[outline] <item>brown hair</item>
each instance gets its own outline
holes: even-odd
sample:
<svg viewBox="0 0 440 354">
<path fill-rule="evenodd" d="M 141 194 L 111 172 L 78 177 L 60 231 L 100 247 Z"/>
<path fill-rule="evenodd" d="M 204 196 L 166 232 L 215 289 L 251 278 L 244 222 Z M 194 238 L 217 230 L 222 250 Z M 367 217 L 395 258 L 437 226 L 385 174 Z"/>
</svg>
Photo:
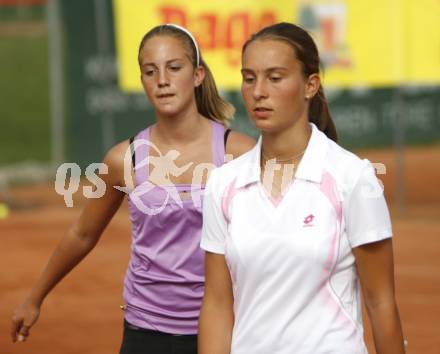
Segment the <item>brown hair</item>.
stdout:
<svg viewBox="0 0 440 354">
<path fill-rule="evenodd" d="M 195 96 L 198 112 L 210 119 L 219 122 L 225 126 L 229 126 L 235 112 L 235 108 L 220 96 L 216 86 L 214 78 L 211 71 L 208 66 L 202 58 L 200 53 L 199 61 L 201 66 L 203 66 L 205 71 L 205 77 L 201 84 L 195 88 Z M 145 43 L 154 36 L 165 35 L 171 36 L 180 40 L 184 43 L 188 50 L 190 59 L 195 69 L 197 66 L 197 52 L 195 44 L 189 35 L 182 30 L 171 25 L 160 25 L 155 27 L 145 34 L 139 46 L 138 59 L 140 65 L 140 53 Z"/>
<path fill-rule="evenodd" d="M 252 35 L 250 39 L 243 45 L 242 54 L 246 50 L 247 46 L 254 41 L 260 39 L 268 39 L 279 40 L 288 43 L 294 50 L 298 60 L 302 63 L 303 73 L 305 77 L 315 74 L 319 74 L 320 70 L 320 63 L 319 54 L 315 43 L 312 38 L 305 30 L 300 27 L 290 23 L 279 23 L 264 28 L 258 32 Z M 313 123 L 331 139 L 337 142 L 337 133 L 336 128 L 331 116 L 327 100 L 325 96 L 323 87 L 321 85 L 316 95 L 311 99 L 309 107 L 308 120 Z"/>
</svg>

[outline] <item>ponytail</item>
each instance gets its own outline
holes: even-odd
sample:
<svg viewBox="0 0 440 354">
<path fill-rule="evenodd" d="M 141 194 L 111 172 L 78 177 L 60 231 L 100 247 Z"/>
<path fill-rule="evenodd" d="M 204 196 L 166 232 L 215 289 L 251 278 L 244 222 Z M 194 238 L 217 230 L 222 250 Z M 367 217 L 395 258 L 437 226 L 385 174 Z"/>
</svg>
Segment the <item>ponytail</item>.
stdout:
<svg viewBox="0 0 440 354">
<path fill-rule="evenodd" d="M 203 59 L 201 59 L 201 64 L 204 68 L 205 72 L 205 77 L 201 84 L 195 90 L 196 102 L 199 113 L 211 119 L 220 123 L 226 127 L 229 126 L 235 112 L 235 108 L 228 102 L 222 98 L 219 94 L 212 74 L 209 68 Z"/>
<path fill-rule="evenodd" d="M 308 120 L 316 125 L 321 131 L 325 133 L 328 138 L 336 142 L 338 140 L 336 128 L 331 116 L 327 100 L 325 96 L 323 87 L 321 85 L 317 93 L 311 100 L 309 107 Z"/>
</svg>

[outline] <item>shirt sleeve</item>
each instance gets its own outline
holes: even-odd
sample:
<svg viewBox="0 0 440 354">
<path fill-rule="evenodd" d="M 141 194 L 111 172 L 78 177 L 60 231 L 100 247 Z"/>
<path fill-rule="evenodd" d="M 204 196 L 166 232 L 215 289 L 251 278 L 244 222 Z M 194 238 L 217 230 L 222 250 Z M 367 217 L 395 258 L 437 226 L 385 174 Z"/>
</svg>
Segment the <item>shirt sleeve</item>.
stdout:
<svg viewBox="0 0 440 354">
<path fill-rule="evenodd" d="M 364 160 L 363 167 L 359 176 L 345 203 L 345 220 L 348 239 L 352 248 L 365 244 L 378 241 L 392 237 L 392 230 L 389 211 L 383 193 L 383 188 L 376 176 L 375 171 L 372 165 L 368 160 Z"/>
<path fill-rule="evenodd" d="M 207 251 L 219 254 L 225 254 L 225 242 L 227 234 L 227 223 L 223 214 L 221 205 L 222 201 L 222 190 L 219 185 L 217 176 L 218 170 L 213 170 L 211 173 L 206 186 L 203 201 L 203 224 L 201 240 L 201 248 Z"/>
</svg>

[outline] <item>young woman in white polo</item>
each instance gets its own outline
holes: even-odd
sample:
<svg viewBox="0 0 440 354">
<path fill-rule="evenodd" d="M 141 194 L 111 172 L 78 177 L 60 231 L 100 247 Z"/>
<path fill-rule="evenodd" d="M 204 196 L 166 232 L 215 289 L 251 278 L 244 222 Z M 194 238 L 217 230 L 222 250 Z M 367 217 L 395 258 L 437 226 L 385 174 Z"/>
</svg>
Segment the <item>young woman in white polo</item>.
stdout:
<svg viewBox="0 0 440 354">
<path fill-rule="evenodd" d="M 390 217 L 380 186 L 370 162 L 359 158 L 336 144 L 336 129 L 331 119 L 319 76 L 319 58 L 316 46 L 308 33 L 293 24 L 281 23 L 262 29 L 243 46 L 242 94 L 250 116 L 261 133 L 257 146 L 241 157 L 213 171 L 208 182 L 203 209 L 204 217 L 201 247 L 207 251 L 205 292 L 199 324 L 199 354 L 365 354 L 360 296 L 361 288 L 372 327 L 377 354 L 404 354 L 402 330 L 395 299 Z"/>
</svg>

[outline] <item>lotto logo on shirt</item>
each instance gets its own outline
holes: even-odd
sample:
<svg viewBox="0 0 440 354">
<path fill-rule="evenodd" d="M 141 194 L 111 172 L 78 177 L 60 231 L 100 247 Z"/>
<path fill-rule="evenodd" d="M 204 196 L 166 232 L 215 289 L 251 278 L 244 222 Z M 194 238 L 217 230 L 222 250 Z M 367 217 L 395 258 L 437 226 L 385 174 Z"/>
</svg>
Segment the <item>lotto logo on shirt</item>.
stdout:
<svg viewBox="0 0 440 354">
<path fill-rule="evenodd" d="M 315 217 L 313 214 L 310 214 L 304 218 L 303 223 L 303 227 L 310 227 L 314 226 L 313 223 L 313 221 Z"/>
</svg>

